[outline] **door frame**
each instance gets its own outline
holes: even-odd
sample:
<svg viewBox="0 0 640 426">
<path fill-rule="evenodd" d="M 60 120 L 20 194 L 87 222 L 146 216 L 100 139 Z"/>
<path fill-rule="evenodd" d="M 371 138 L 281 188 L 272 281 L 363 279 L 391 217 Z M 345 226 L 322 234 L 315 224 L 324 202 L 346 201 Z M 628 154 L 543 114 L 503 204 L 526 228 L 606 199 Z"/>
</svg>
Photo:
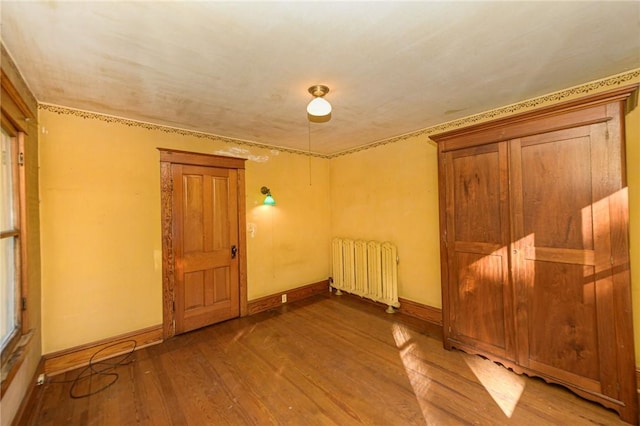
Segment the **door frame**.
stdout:
<svg viewBox="0 0 640 426">
<path fill-rule="evenodd" d="M 162 246 L 163 331 L 163 340 L 175 336 L 175 311 L 174 307 L 175 297 L 175 260 L 173 242 L 173 182 L 171 169 L 173 164 L 193 165 L 237 170 L 237 199 L 239 258 L 239 290 L 240 316 L 246 316 L 248 311 L 247 306 L 247 261 L 246 238 L 245 159 L 162 148 L 157 148 L 160 153 L 161 212 Z"/>
</svg>

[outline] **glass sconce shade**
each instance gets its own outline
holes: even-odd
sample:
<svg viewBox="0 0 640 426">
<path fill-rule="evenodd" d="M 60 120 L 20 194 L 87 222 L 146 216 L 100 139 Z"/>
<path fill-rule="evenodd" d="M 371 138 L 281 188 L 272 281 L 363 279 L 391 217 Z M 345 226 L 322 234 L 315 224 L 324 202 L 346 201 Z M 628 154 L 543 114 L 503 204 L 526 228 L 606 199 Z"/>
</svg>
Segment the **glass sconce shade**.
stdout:
<svg viewBox="0 0 640 426">
<path fill-rule="evenodd" d="M 270 189 L 265 186 L 264 185 L 261 189 L 261 193 L 266 196 L 263 202 L 264 205 L 268 205 L 273 206 L 276 204 L 275 200 L 272 196 Z"/>
<path fill-rule="evenodd" d="M 271 195 L 267 195 L 264 200 L 263 203 L 265 205 L 267 205 L 274 206 L 276 203 L 274 199 Z"/>
</svg>

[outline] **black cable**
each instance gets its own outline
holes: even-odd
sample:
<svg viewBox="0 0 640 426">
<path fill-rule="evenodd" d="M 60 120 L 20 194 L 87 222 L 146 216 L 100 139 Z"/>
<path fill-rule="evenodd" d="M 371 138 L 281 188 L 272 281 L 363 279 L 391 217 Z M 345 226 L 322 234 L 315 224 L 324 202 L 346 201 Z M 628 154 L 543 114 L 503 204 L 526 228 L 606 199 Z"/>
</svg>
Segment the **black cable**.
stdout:
<svg viewBox="0 0 640 426">
<path fill-rule="evenodd" d="M 48 383 L 57 384 L 72 383 L 69 392 L 69 396 L 74 399 L 78 399 L 91 396 L 103 391 L 113 385 L 119 379 L 119 374 L 115 372 L 110 372 L 118 367 L 131 364 L 134 360 L 130 359 L 137 346 L 137 342 L 133 339 L 116 342 L 106 346 L 95 352 L 91 357 L 87 366 L 81 370 L 77 376 L 73 380 L 51 381 Z M 102 352 L 113 347 L 122 345 L 124 343 L 132 343 L 132 348 L 124 354 L 119 355 L 120 359 L 116 362 L 100 361 L 94 361 L 98 356 Z M 91 381 L 89 384 L 89 392 L 80 394 L 74 393 L 78 384 L 87 379 L 91 380 L 95 376 L 106 377 L 110 377 L 110 381 L 105 385 L 96 390 L 91 391 Z M 99 369 L 95 368 L 98 366 L 103 366 Z"/>
</svg>

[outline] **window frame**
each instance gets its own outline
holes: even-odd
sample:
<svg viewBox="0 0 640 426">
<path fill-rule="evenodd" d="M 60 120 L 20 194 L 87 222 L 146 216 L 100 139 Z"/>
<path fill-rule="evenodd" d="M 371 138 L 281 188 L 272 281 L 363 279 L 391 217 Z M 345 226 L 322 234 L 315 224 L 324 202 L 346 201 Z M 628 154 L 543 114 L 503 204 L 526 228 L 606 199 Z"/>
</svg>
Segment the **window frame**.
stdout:
<svg viewBox="0 0 640 426">
<path fill-rule="evenodd" d="M 2 378 L 0 394 L 0 401 L 6 391 L 23 360 L 23 348 L 28 342 L 30 338 L 29 330 L 27 270 L 26 197 L 25 157 L 24 153 L 26 133 L 11 118 L 9 113 L 5 114 L 5 109 L 3 104 L 1 115 L 0 125 L 11 139 L 12 146 L 13 174 L 13 191 L 14 203 L 13 207 L 14 213 L 14 227 L 12 231 L 2 232 L 2 238 L 15 238 L 17 247 L 15 251 L 15 286 L 18 294 L 15 301 L 17 316 L 17 323 L 12 336 L 0 350 L 0 363 L 2 367 Z"/>
</svg>

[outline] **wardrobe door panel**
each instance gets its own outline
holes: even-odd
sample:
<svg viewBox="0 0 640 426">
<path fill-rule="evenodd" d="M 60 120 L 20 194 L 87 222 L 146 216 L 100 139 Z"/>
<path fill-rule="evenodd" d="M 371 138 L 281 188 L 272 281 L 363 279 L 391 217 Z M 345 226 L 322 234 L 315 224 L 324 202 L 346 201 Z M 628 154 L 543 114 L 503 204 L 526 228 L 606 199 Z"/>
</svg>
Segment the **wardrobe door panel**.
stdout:
<svg viewBox="0 0 640 426">
<path fill-rule="evenodd" d="M 455 261 L 457 265 L 457 274 L 451 297 L 455 312 L 451 319 L 452 331 L 451 337 L 460 341 L 482 347 L 486 347 L 503 355 L 505 350 L 504 303 L 503 265 L 505 262 L 504 255 L 499 254 L 468 253 L 459 248 L 455 253 Z"/>
<path fill-rule="evenodd" d="M 456 271 L 449 275 L 448 297 L 450 306 L 446 320 L 445 336 L 454 347 L 462 345 L 495 354 L 503 358 L 513 359 L 513 338 L 512 293 L 508 275 L 508 236 L 509 228 L 507 194 L 507 143 L 501 143 L 454 151 L 447 154 L 445 162 L 448 181 L 453 183 L 447 189 L 447 222 L 449 271 Z"/>
<path fill-rule="evenodd" d="M 590 138 L 581 136 L 534 144 L 536 138 L 527 138 L 521 142 L 521 162 L 524 234 L 533 236 L 536 247 L 549 247 L 580 250 L 593 249 L 593 240 L 590 207 L 592 203 Z M 567 137 L 569 132 L 559 132 L 558 137 Z"/>
<path fill-rule="evenodd" d="M 500 218 L 500 163 L 499 153 L 495 144 L 476 149 L 463 150 L 451 153 L 451 172 L 453 180 L 453 204 L 455 208 L 453 215 L 455 241 L 462 241 L 484 243 L 502 243 L 502 224 Z"/>
<path fill-rule="evenodd" d="M 522 270 L 515 281 L 521 309 L 526 309 L 526 322 L 518 322 L 518 340 L 527 351 L 519 354 L 518 363 L 563 381 L 571 382 L 591 391 L 607 394 L 607 389 L 613 389 L 610 372 L 614 343 L 611 339 L 614 332 L 613 316 L 608 274 L 598 274 L 596 267 L 600 259 L 610 259 L 609 218 L 599 212 L 597 194 L 606 174 L 592 163 L 602 154 L 603 139 L 598 135 L 605 124 L 598 124 L 533 136 L 512 141 L 512 169 L 518 169 L 514 183 L 514 214 L 523 217 L 514 228 L 517 240 L 515 253 Z"/>
<path fill-rule="evenodd" d="M 529 318 L 536 326 L 529 329 L 529 365 L 537 370 L 546 371 L 575 382 L 580 377 L 599 381 L 599 361 L 595 286 L 593 282 L 593 267 L 550 261 L 535 262 L 532 258 L 527 260 L 535 263 L 535 270 L 529 306 Z M 600 388 L 592 385 L 588 379 L 581 384 L 598 392 Z M 561 374 L 556 369 L 562 370 Z"/>
</svg>

